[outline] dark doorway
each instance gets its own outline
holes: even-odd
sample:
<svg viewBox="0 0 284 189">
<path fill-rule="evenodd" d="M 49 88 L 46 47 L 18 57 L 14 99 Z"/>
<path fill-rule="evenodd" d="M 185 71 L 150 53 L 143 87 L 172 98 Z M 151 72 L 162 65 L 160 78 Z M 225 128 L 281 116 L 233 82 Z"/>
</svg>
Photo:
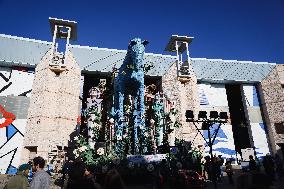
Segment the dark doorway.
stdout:
<svg viewBox="0 0 284 189">
<path fill-rule="evenodd" d="M 236 151 L 240 153 L 241 155 L 241 149 L 249 148 L 252 147 L 250 141 L 249 129 L 245 115 L 243 102 L 242 99 L 241 86 L 238 84 L 231 84 L 225 86 L 226 88 L 227 97 L 229 108 L 232 127 L 234 140 Z"/>
</svg>

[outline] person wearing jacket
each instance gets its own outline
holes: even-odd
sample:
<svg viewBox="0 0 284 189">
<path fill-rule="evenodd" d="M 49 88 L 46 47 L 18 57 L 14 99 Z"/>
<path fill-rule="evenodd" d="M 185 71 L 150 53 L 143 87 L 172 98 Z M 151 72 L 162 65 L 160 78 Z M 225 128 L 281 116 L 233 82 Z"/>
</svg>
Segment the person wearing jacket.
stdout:
<svg viewBox="0 0 284 189">
<path fill-rule="evenodd" d="M 51 185 L 50 176 L 44 169 L 45 164 L 45 160 L 42 157 L 38 156 L 33 159 L 33 170 L 35 171 L 35 175 L 34 173 L 32 180 L 30 184 L 30 189 L 49 189 Z"/>
<path fill-rule="evenodd" d="M 4 189 L 27 189 L 29 185 L 28 180 L 28 175 L 30 168 L 31 170 L 31 165 L 27 164 L 23 164 L 19 167 L 17 175 L 11 178 L 5 186 Z"/>
</svg>

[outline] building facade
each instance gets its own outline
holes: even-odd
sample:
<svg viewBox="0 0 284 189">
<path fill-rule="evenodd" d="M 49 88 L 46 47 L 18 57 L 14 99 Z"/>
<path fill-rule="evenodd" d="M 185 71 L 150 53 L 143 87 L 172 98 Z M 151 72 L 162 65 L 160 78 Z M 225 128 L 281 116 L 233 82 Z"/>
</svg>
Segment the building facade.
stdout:
<svg viewBox="0 0 284 189">
<path fill-rule="evenodd" d="M 14 168 L 18 167 L 21 162 L 26 162 L 37 155 L 43 156 L 47 160 L 60 152 L 67 153 L 66 149 L 72 146 L 72 140 L 79 132 L 78 125 L 85 124 L 80 118 L 88 97 L 88 92 L 93 87 L 99 87 L 100 80 L 104 79 L 107 85 L 111 85 L 111 80 L 114 67 L 119 69 L 126 55 L 126 50 L 120 50 L 67 44 L 64 56 L 64 68 L 52 65 L 55 57 L 62 57 L 54 48 L 54 42 L 48 42 L 5 35 L 0 35 L 0 124 L 0 174 L 12 173 Z M 227 158 L 236 157 L 241 153 L 241 149 L 254 148 L 257 157 L 261 157 L 269 153 L 273 154 L 277 153 L 282 154 L 284 146 L 284 65 L 263 62 L 259 62 L 213 59 L 199 58 L 190 58 L 190 65 L 193 71 L 187 82 L 181 82 L 177 77 L 176 56 L 159 54 L 145 53 L 143 61 L 148 68 L 145 72 L 145 87 L 155 84 L 156 90 L 166 95 L 166 100 L 174 104 L 178 114 L 177 119 L 182 126 L 175 130 L 175 137 L 189 141 L 195 146 L 204 145 L 206 152 L 210 151 L 193 125 L 185 121 L 185 111 L 189 109 L 197 112 L 201 110 L 210 111 L 221 111 L 230 113 L 229 122 L 221 126 L 213 146 L 213 151 L 216 156 L 220 154 Z"/>
</svg>

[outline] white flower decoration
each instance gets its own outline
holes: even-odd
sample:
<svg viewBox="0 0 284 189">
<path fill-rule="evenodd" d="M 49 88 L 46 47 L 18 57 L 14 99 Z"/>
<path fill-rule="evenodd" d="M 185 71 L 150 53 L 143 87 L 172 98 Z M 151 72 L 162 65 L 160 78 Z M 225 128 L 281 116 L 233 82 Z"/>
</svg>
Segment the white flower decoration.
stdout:
<svg viewBox="0 0 284 189">
<path fill-rule="evenodd" d="M 122 136 L 120 135 L 118 135 L 117 138 L 117 140 L 122 140 Z"/>
<path fill-rule="evenodd" d="M 133 169 L 134 167 L 134 166 L 133 162 L 129 162 L 128 164 L 128 168 Z"/>
<path fill-rule="evenodd" d="M 74 156 L 75 154 L 75 158 L 78 158 L 79 157 L 78 150 L 76 149 L 74 150 L 73 151 Z"/>
<path fill-rule="evenodd" d="M 97 154 L 101 156 L 102 155 L 104 154 L 104 148 L 100 148 L 97 150 Z"/>
<path fill-rule="evenodd" d="M 114 119 L 112 118 L 110 118 L 109 121 L 110 124 L 113 124 L 114 123 Z"/>
<path fill-rule="evenodd" d="M 149 136 L 148 132 L 145 132 L 144 135 L 145 137 L 149 137 Z"/>
<path fill-rule="evenodd" d="M 85 146 L 83 146 L 79 148 L 79 152 L 83 152 L 88 149 L 87 148 L 86 146 Z"/>
<path fill-rule="evenodd" d="M 77 136 L 73 138 L 75 139 L 74 140 L 76 141 L 80 138 Z"/>
<path fill-rule="evenodd" d="M 153 164 L 148 164 L 147 166 L 147 170 L 150 172 L 151 172 L 155 169 L 154 168 Z"/>
</svg>

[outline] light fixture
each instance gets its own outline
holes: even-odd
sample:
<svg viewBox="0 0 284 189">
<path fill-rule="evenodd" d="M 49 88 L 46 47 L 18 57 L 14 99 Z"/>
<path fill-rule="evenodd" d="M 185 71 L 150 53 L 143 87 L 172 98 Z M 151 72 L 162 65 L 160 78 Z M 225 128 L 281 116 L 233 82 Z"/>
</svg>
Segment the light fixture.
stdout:
<svg viewBox="0 0 284 189">
<path fill-rule="evenodd" d="M 213 119 L 218 119 L 219 115 L 217 111 L 210 111 L 210 118 Z"/>
<path fill-rule="evenodd" d="M 185 120 L 188 122 L 192 122 L 195 127 L 197 131 L 202 137 L 210 149 L 209 151 L 211 158 L 212 161 L 214 157 L 213 154 L 213 146 L 221 125 L 227 123 L 227 121 L 228 117 L 227 112 L 220 112 L 220 114 L 216 111 L 210 111 L 210 114 L 208 119 L 207 116 L 207 111 L 199 111 L 198 118 L 199 119 L 194 119 L 193 112 L 192 110 L 186 110 L 185 115 L 187 119 Z M 216 189 L 217 187 L 217 183 L 216 179 L 213 180 L 214 184 L 214 188 Z M 201 123 L 201 129 L 199 126 L 197 123 Z M 217 128 L 213 125 L 217 124 Z M 205 133 L 207 133 L 207 137 L 206 138 Z"/>
<path fill-rule="evenodd" d="M 220 112 L 219 116 L 221 120 L 222 119 L 227 120 L 228 119 L 228 115 L 227 112 Z"/>
<path fill-rule="evenodd" d="M 189 121 L 194 119 L 194 115 L 192 110 L 186 110 L 185 117 L 186 115 L 186 121 L 189 122 Z"/>
<path fill-rule="evenodd" d="M 199 111 L 198 118 L 199 119 L 207 119 L 207 112 L 205 111 Z"/>
</svg>

